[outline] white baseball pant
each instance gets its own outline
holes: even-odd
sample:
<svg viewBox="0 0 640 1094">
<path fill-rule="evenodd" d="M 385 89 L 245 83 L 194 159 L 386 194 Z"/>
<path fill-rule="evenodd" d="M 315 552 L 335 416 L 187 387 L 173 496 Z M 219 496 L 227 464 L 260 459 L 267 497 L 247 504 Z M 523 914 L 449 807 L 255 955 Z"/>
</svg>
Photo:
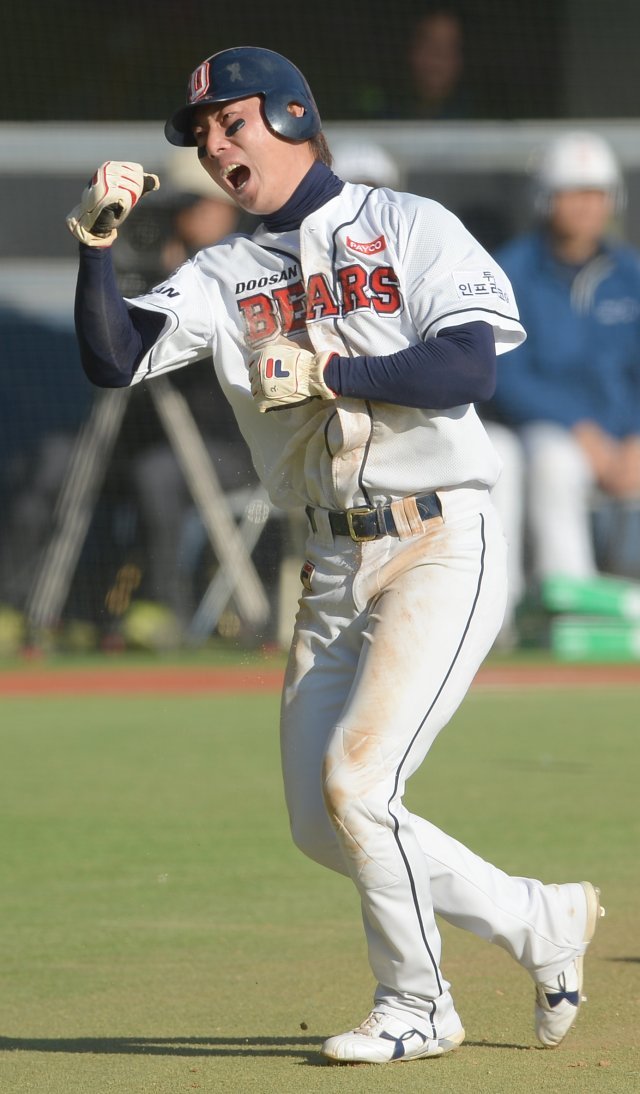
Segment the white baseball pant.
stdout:
<svg viewBox="0 0 640 1094">
<path fill-rule="evenodd" d="M 505 540 L 487 490 L 440 491 L 444 517 L 428 520 L 424 537 L 401 540 L 391 536 L 359 545 L 343 536 L 334 541 L 321 511 L 314 512 L 319 530 L 307 541 L 308 560 L 315 568 L 300 603 L 283 694 L 282 717 L 282 761 L 287 802 L 294 841 L 310 857 L 333 870 L 350 875 L 360 894 L 371 968 L 378 983 L 376 1001 L 433 1019 L 436 999 L 442 1015 L 453 1008 L 440 967 L 441 942 L 433 913 L 503 947 L 539 981 L 553 976 L 585 947 L 572 940 L 570 915 L 562 916 L 562 890 L 531 879 L 510 877 L 425 820 L 408 812 L 401 802 L 407 778 L 421 765 L 435 737 L 455 712 L 500 628 L 505 602 Z"/>
<path fill-rule="evenodd" d="M 508 634 L 514 624 L 515 612 L 526 591 L 524 552 L 525 518 L 525 458 L 522 443 L 516 432 L 499 423 L 489 421 L 482 423 L 502 463 L 502 469 L 498 480 L 491 491 L 492 500 L 500 519 L 507 543 L 507 568 L 508 588 L 504 630 Z"/>
<path fill-rule="evenodd" d="M 581 447 L 569 430 L 549 422 L 538 422 L 524 427 L 521 434 L 526 456 L 528 483 L 528 519 L 535 572 L 541 578 L 562 574 L 581 579 L 594 577 L 597 571 L 591 522 L 591 511 L 595 481 L 593 470 Z"/>
</svg>

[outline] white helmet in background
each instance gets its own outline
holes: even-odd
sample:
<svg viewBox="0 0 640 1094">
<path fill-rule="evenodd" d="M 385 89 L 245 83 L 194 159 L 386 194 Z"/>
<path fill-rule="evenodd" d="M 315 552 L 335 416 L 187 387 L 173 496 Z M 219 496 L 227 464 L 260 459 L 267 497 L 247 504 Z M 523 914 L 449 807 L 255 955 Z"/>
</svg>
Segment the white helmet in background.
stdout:
<svg viewBox="0 0 640 1094">
<path fill-rule="evenodd" d="M 383 147 L 371 141 L 359 139 L 349 139 L 341 137 L 331 141 L 331 150 L 333 158 L 333 171 L 340 178 L 347 182 L 362 183 L 396 189 L 400 183 L 400 172 L 394 160 Z"/>
<path fill-rule="evenodd" d="M 535 171 L 536 209 L 540 215 L 548 215 L 553 194 L 565 190 L 594 189 L 609 193 L 613 199 L 615 211 L 620 212 L 624 206 L 624 187 L 619 165 L 608 143 L 600 135 L 587 131 L 570 131 L 553 138 L 543 150 L 538 159 Z"/>
</svg>

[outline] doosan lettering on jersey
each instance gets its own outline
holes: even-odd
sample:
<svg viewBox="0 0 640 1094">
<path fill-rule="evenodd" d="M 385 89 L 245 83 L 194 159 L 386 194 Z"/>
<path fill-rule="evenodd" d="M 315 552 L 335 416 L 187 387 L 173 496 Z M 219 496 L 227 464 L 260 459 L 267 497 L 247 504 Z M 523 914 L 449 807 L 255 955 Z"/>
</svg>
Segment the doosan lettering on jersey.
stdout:
<svg viewBox="0 0 640 1094">
<path fill-rule="evenodd" d="M 235 292 L 239 295 L 247 291 L 251 291 L 257 288 L 262 288 L 267 286 L 289 281 L 300 276 L 298 266 L 294 265 L 278 273 L 274 273 L 251 278 L 246 281 L 239 281 L 236 285 Z"/>
</svg>

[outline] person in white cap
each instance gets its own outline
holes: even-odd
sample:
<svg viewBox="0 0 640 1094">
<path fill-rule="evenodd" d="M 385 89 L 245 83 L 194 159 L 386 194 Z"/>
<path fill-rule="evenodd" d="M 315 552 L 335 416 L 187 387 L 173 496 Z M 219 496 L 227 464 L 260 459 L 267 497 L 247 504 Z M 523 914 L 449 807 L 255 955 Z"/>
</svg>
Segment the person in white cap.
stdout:
<svg viewBox="0 0 640 1094">
<path fill-rule="evenodd" d="M 348 182 L 399 189 L 401 184 L 401 172 L 399 166 L 386 149 L 376 142 L 363 138 L 339 137 L 332 141 L 333 169 L 336 175 Z"/>
<path fill-rule="evenodd" d="M 497 256 L 513 285 L 528 338 L 503 365 L 499 362 L 496 392 L 486 412 L 498 422 L 486 424 L 504 462 L 503 476 L 494 493 L 511 546 L 511 614 L 526 585 L 523 575 L 523 527 L 528 531 L 534 580 L 563 576 L 587 580 L 597 575 L 591 512 L 595 488 L 616 499 L 640 496 L 640 257 L 635 250 L 608 237 L 611 222 L 624 208 L 624 188 L 619 165 L 608 143 L 597 133 L 571 130 L 552 139 L 539 156 L 534 176 L 537 226 L 534 232 L 507 244 Z"/>
</svg>

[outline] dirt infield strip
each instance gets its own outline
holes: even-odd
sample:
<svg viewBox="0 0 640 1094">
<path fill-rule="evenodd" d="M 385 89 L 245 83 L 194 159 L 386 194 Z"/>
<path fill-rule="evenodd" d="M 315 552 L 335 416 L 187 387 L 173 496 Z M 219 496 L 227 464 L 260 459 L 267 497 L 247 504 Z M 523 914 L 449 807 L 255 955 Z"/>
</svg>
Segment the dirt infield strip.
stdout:
<svg viewBox="0 0 640 1094">
<path fill-rule="evenodd" d="M 15 696 L 173 694 L 192 694 L 276 691 L 281 687 L 283 676 L 282 668 L 252 667 L 203 668 L 159 665 L 151 667 L 125 667 L 107 666 L 95 669 L 69 668 L 49 668 L 32 666 L 0 672 L 0 695 Z M 483 665 L 474 682 L 473 689 L 497 690 L 583 687 L 640 686 L 640 664 L 522 665 Z"/>
</svg>

